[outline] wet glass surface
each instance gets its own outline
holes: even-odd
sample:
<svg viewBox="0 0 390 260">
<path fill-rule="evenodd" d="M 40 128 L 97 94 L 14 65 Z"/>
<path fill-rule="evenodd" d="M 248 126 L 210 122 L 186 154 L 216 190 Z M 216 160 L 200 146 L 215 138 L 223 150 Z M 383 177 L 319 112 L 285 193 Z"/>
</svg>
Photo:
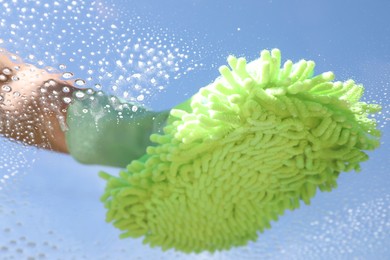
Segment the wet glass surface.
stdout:
<svg viewBox="0 0 390 260">
<path fill-rule="evenodd" d="M 329 193 L 318 193 L 309 206 L 303 206 L 293 212 L 287 212 L 255 241 L 246 246 L 216 253 L 185 254 L 171 250 L 166 252 L 142 244 L 142 239 L 119 239 L 119 231 L 104 221 L 105 211 L 99 199 L 106 184 L 96 175 L 101 169 L 116 175 L 119 169 L 97 166 L 82 165 L 67 155 L 46 151 L 0 138 L 0 259 L 385 259 L 390 258 L 390 232 L 389 123 L 390 31 L 388 13 L 390 6 L 386 1 L 374 1 L 369 5 L 358 2 L 320 1 L 315 4 L 309 1 L 294 1 L 287 3 L 272 1 L 259 2 L 213 1 L 196 0 L 187 2 L 150 0 L 142 1 L 6 1 L 0 0 L 0 47 L 16 56 L 10 58 L 18 64 L 18 58 L 36 67 L 60 74 L 62 80 L 71 80 L 77 87 L 103 91 L 132 102 L 136 102 L 157 110 L 170 108 L 191 96 L 218 76 L 218 67 L 226 63 L 227 55 L 245 56 L 249 60 L 256 58 L 262 49 L 281 48 L 284 60 L 288 58 L 297 61 L 302 58 L 315 60 L 317 72 L 333 70 L 337 80 L 353 79 L 366 87 L 365 100 L 382 104 L 382 112 L 376 115 L 378 127 L 383 133 L 380 149 L 369 153 L 370 160 L 362 164 L 362 172 L 340 174 L 338 188 Z M 2 93 L 11 92 L 3 84 Z"/>
</svg>

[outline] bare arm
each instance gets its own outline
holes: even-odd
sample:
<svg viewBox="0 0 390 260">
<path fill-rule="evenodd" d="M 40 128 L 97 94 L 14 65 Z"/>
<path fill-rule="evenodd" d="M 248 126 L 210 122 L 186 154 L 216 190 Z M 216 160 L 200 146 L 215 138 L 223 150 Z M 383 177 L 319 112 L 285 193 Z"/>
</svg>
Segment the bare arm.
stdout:
<svg viewBox="0 0 390 260">
<path fill-rule="evenodd" d="M 70 81 L 65 81 L 60 79 L 60 74 L 52 74 L 47 71 L 28 64 L 25 64 L 20 61 L 14 61 L 10 59 L 10 54 L 3 50 L 0 50 L 0 135 L 31 145 L 64 153 L 68 153 L 68 149 L 66 145 L 64 133 L 61 128 L 61 124 L 64 125 L 66 120 L 68 104 L 73 92 L 77 90 Z"/>
</svg>

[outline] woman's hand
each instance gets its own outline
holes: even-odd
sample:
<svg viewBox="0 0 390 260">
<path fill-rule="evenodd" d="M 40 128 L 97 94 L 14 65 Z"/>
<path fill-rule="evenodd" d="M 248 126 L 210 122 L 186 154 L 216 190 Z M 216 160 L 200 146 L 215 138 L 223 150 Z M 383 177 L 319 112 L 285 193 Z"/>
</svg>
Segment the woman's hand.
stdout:
<svg viewBox="0 0 390 260">
<path fill-rule="evenodd" d="M 11 55 L 4 50 L 0 50 L 0 134 L 8 138 L 14 139 L 30 145 L 35 145 L 39 147 L 65 153 L 69 152 L 66 146 L 64 131 L 66 127 L 66 111 L 72 97 L 72 93 L 77 89 L 68 81 L 60 80 L 61 74 L 52 74 L 47 71 L 28 64 L 24 64 L 20 60 L 14 59 L 10 59 Z"/>
</svg>

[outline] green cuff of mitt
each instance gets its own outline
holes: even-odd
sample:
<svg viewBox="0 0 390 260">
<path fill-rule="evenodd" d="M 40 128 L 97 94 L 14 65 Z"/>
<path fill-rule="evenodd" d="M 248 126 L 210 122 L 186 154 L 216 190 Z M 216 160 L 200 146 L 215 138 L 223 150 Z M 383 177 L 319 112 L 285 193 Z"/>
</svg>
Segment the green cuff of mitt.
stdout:
<svg viewBox="0 0 390 260">
<path fill-rule="evenodd" d="M 78 161 L 85 164 L 94 164 L 118 167 L 124 168 L 129 163 L 133 160 L 137 159 L 144 155 L 148 146 L 152 145 L 150 138 L 150 134 L 162 132 L 170 111 L 156 112 L 149 111 L 133 104 L 122 102 L 117 98 L 104 95 L 101 91 L 90 95 L 83 92 L 83 98 L 74 97 L 74 101 L 68 108 L 66 139 L 67 145 L 71 155 Z"/>
</svg>

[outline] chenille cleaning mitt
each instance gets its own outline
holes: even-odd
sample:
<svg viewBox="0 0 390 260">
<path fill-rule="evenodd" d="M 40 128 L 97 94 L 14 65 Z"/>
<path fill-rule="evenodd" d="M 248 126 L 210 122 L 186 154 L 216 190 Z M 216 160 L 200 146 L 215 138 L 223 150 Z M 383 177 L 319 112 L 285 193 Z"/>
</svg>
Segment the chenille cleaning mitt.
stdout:
<svg viewBox="0 0 390 260">
<path fill-rule="evenodd" d="M 131 162 L 117 177 L 101 172 L 100 176 L 108 182 L 102 200 L 107 210 L 107 221 L 122 231 L 121 237 L 144 237 L 144 242 L 154 246 L 188 252 L 214 251 L 244 245 L 250 240 L 256 240 L 257 236 L 288 209 L 292 210 L 298 208 L 301 200 L 308 205 L 317 190 L 329 191 L 337 186 L 337 178 L 341 172 L 360 171 L 360 163 L 369 158 L 364 151 L 378 148 L 380 132 L 376 128 L 376 121 L 369 115 L 380 110 L 380 106 L 359 101 L 365 89 L 350 79 L 344 82 L 334 81 L 334 73 L 328 72 L 313 76 L 314 61 L 301 60 L 295 64 L 288 59 L 281 69 L 281 55 L 278 49 L 262 51 L 260 58 L 249 63 L 243 58 L 228 57 L 229 67 L 223 65 L 219 70 L 222 75 L 212 83 L 203 88 L 189 100 L 172 110 L 162 134 L 154 134 L 149 137 L 155 145 L 148 147 L 145 156 Z"/>
</svg>

